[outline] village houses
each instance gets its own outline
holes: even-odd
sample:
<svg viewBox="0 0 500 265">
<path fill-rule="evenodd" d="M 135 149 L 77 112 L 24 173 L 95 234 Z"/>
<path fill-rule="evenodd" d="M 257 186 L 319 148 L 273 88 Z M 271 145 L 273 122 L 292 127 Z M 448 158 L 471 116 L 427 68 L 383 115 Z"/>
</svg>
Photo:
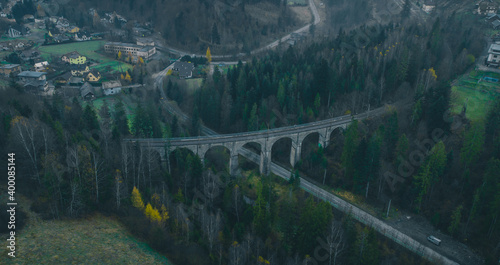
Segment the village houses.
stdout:
<svg viewBox="0 0 500 265">
<path fill-rule="evenodd" d="M 48 84 L 46 78 L 46 73 L 44 72 L 24 71 L 18 74 L 19 83 L 20 82 L 26 89 L 37 91 L 47 91 L 48 89 Z"/>
<path fill-rule="evenodd" d="M 498 5 L 495 3 L 488 0 L 483 0 L 477 4 L 477 12 L 479 15 L 483 15 L 494 14 L 496 13 L 498 9 Z"/>
<path fill-rule="evenodd" d="M 8 76 L 12 73 L 17 73 L 21 71 L 21 68 L 19 64 L 2 64 L 4 65 L 0 65 L 0 74 L 5 75 L 3 76 Z"/>
<path fill-rule="evenodd" d="M 86 57 L 82 55 L 81 55 L 76 51 L 74 51 L 63 55 L 61 58 L 62 61 L 71 64 L 85 64 L 86 62 Z"/>
<path fill-rule="evenodd" d="M 180 77 L 178 78 L 184 79 L 191 78 L 192 76 L 192 72 L 194 69 L 194 64 L 189 62 L 185 62 L 177 61 L 174 64 L 173 69 L 174 73 Z"/>
</svg>

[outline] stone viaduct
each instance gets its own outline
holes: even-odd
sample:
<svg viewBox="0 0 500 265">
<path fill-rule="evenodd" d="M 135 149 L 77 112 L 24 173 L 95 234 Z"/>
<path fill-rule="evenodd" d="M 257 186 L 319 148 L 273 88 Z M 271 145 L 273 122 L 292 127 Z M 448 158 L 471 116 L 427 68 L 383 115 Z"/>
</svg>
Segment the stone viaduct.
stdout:
<svg viewBox="0 0 500 265">
<path fill-rule="evenodd" d="M 309 135 L 315 133 L 319 133 L 319 144 L 324 147 L 328 146 L 332 132 L 338 129 L 345 130 L 350 123 L 354 120 L 361 119 L 384 112 L 384 108 L 380 108 L 369 112 L 357 115 L 347 115 L 315 122 L 267 130 L 232 134 L 207 136 L 181 138 L 159 139 L 128 139 L 123 141 L 133 143 L 138 142 L 143 148 L 151 148 L 155 150 L 159 153 L 163 160 L 166 159 L 166 154 L 167 150 L 171 152 L 179 148 L 183 148 L 188 149 L 199 156 L 203 161 L 208 150 L 215 147 L 220 146 L 227 148 L 230 154 L 229 166 L 231 175 L 235 174 L 238 167 L 238 155 L 246 156 L 243 152 L 244 146 L 249 143 L 255 143 L 259 144 L 261 148 L 259 169 L 261 174 L 266 175 L 270 173 L 272 146 L 279 140 L 285 138 L 291 139 L 290 163 L 292 167 L 300 160 L 302 145 L 305 138 Z"/>
</svg>

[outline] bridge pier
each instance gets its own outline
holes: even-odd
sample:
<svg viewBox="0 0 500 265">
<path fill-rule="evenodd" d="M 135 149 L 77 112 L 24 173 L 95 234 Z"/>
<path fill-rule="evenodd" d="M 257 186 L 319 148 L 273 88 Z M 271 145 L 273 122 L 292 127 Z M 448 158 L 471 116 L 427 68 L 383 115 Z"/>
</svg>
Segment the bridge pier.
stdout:
<svg viewBox="0 0 500 265">
<path fill-rule="evenodd" d="M 234 151 L 235 152 L 231 152 L 230 156 L 229 167 L 230 174 L 231 176 L 235 176 L 237 172 L 239 166 L 238 163 L 238 153 Z"/>
<path fill-rule="evenodd" d="M 265 151 L 261 151 L 260 160 L 260 166 L 259 164 L 260 173 L 263 175 L 267 175 L 270 173 L 271 159 L 271 152 L 268 150 L 263 150 Z"/>
<path fill-rule="evenodd" d="M 328 145 L 329 143 L 329 136 L 328 138 L 329 134 L 328 133 L 324 134 L 321 134 L 320 132 L 319 137 L 319 143 L 324 150 Z"/>
<path fill-rule="evenodd" d="M 299 142 L 292 141 L 291 149 L 290 154 L 290 163 L 292 167 L 295 167 L 295 164 L 300 160 L 301 152 L 301 143 Z"/>
</svg>

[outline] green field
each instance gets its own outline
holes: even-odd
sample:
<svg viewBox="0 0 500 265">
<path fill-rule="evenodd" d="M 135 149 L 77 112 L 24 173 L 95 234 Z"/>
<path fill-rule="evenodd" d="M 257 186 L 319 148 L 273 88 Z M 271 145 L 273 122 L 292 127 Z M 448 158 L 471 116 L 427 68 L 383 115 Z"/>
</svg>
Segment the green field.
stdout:
<svg viewBox="0 0 500 265">
<path fill-rule="evenodd" d="M 2 254 L 3 264 L 170 264 L 167 259 L 153 250 L 146 244 L 135 239 L 124 226 L 114 219 L 97 214 L 91 217 L 79 219 L 67 220 L 39 221 L 30 225 L 16 233 L 16 259 L 7 259 L 6 248 Z"/>
<path fill-rule="evenodd" d="M 0 38 L 0 42 L 3 42 L 15 40 L 29 40 L 28 38 L 24 37 L 11 38 L 6 35 L 5 35 L 1 37 Z"/>
<path fill-rule="evenodd" d="M 201 87 L 203 80 L 202 78 L 193 78 L 191 79 L 187 79 L 185 80 L 187 87 L 187 91 L 190 95 L 191 94 L 195 91 Z"/>
<path fill-rule="evenodd" d="M 108 62 L 99 64 L 99 65 L 92 67 L 93 68 L 98 70 L 102 72 L 108 71 L 115 72 L 125 72 L 126 70 L 130 70 L 133 68 L 132 65 L 123 62 L 117 61 L 110 61 Z"/>
<path fill-rule="evenodd" d="M 451 98 L 451 106 L 453 114 L 459 114 L 461 111 L 465 103 L 467 103 L 467 108 L 466 117 L 472 121 L 480 121 L 484 120 L 489 110 L 494 98 L 500 96 L 500 82 L 492 82 L 483 80 L 484 77 L 488 77 L 500 79 L 500 74 L 490 72 L 476 71 L 471 71 L 470 73 L 461 77 L 453 83 Z"/>
<path fill-rule="evenodd" d="M 64 54 L 74 51 L 76 51 L 85 56 L 89 59 L 96 61 L 99 65 L 93 68 L 103 71 L 107 70 L 116 72 L 119 71 L 124 71 L 133 68 L 130 64 L 123 62 L 118 61 L 96 52 L 98 50 L 100 50 L 106 41 L 98 40 L 100 41 L 93 41 L 79 42 L 64 44 L 44 46 L 40 46 L 38 49 L 41 54 L 43 58 L 50 61 L 52 56 L 60 57 Z"/>
<path fill-rule="evenodd" d="M 130 129 L 132 126 L 132 122 L 134 115 L 136 104 L 130 100 L 130 97 L 120 92 L 119 94 L 101 97 L 96 99 L 92 101 L 81 101 L 83 108 L 90 103 L 100 120 L 99 113 L 100 109 L 103 105 L 106 101 L 111 112 L 115 111 L 114 110 L 114 106 L 120 101 L 124 104 L 124 106 Z"/>
</svg>

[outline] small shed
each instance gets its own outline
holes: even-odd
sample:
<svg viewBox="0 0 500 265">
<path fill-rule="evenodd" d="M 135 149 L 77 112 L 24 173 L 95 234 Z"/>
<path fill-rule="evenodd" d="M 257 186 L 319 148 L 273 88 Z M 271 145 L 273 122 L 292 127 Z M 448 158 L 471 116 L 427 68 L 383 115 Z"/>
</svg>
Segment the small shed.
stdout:
<svg viewBox="0 0 500 265">
<path fill-rule="evenodd" d="M 82 98 L 82 99 L 87 100 L 91 100 L 95 99 L 95 93 L 94 89 L 90 83 L 86 82 L 85 82 L 80 89 L 80 94 Z"/>
</svg>

